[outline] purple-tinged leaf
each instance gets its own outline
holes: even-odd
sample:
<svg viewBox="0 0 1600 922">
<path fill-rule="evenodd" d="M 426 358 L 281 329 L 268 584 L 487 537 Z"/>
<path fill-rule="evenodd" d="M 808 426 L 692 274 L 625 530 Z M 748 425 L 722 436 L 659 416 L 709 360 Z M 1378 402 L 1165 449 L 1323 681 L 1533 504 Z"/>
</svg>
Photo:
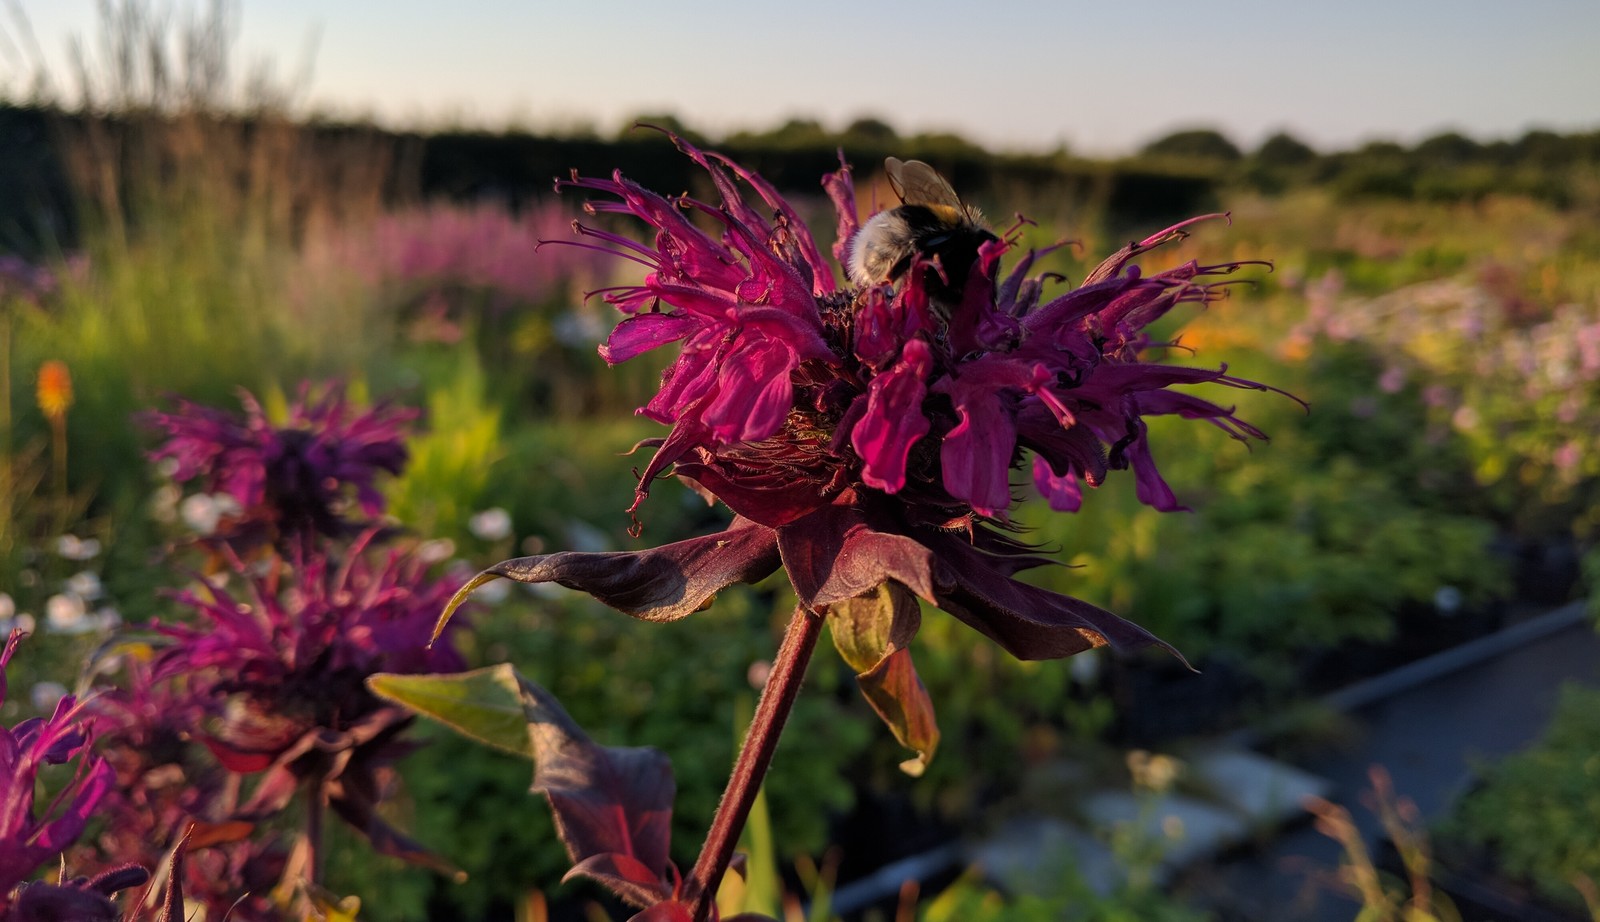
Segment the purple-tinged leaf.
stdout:
<svg viewBox="0 0 1600 922">
<path fill-rule="evenodd" d="M 671 894 L 659 874 L 632 856 L 619 853 L 605 853 L 591 856 L 579 862 L 562 877 L 563 883 L 579 877 L 586 877 L 604 886 L 628 902 L 635 905 L 646 906 Z"/>
<path fill-rule="evenodd" d="M 544 793 L 551 806 L 558 833 L 577 868 L 608 866 L 621 870 L 626 886 L 617 892 L 620 897 L 643 907 L 672 893 L 668 880 L 671 809 L 676 788 L 667 756 L 652 748 L 603 747 L 591 740 L 548 691 L 519 675 L 520 691 L 536 762 L 533 790 Z M 640 899 L 652 890 L 645 884 L 637 882 L 638 867 L 620 863 L 625 857 L 656 877 L 655 899 Z M 585 864 L 598 856 L 610 856 L 593 866 Z M 615 887 L 615 880 L 602 880 Z"/>
<path fill-rule="evenodd" d="M 666 900 L 652 905 L 629 918 L 629 922 L 694 922 L 690 906 L 677 900 Z"/>
<path fill-rule="evenodd" d="M 668 900 L 656 904 L 630 917 L 628 922 L 693 922 L 692 909 L 688 904 L 675 900 Z M 713 906 L 711 922 L 769 922 L 778 922 L 771 917 L 756 913 L 743 913 L 728 917 L 720 917 Z"/>
<path fill-rule="evenodd" d="M 636 552 L 564 552 L 504 561 L 485 570 L 458 591 L 438 619 L 434 637 L 439 635 L 454 612 L 476 588 L 500 576 L 526 583 L 554 582 L 589 594 L 603 603 L 641 620 L 664 622 L 677 620 L 703 608 L 718 591 L 735 582 L 754 582 L 771 574 L 779 565 L 776 536 L 771 529 L 738 518 L 726 531 Z"/>
<path fill-rule="evenodd" d="M 1177 651 L 1142 628 L 1085 601 L 1051 592 L 1013 579 L 1003 570 L 1004 558 L 993 560 L 960 536 L 933 532 L 922 537 L 936 557 L 937 605 L 1000 644 L 1020 660 L 1060 659 L 1106 643 L 1121 651 L 1156 644 L 1182 658 Z"/>
</svg>

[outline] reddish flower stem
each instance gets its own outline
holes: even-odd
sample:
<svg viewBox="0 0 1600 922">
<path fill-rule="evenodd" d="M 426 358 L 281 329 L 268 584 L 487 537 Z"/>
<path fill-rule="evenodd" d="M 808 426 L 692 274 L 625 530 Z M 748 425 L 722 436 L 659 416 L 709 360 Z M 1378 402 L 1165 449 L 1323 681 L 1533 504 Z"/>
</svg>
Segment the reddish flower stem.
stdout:
<svg viewBox="0 0 1600 922">
<path fill-rule="evenodd" d="M 732 857 L 735 846 L 774 754 L 785 723 L 798 694 L 810 658 L 820 635 L 823 618 L 798 605 L 787 629 L 730 778 L 697 861 L 685 883 L 683 899 L 691 905 L 692 922 L 708 922 L 716 893 Z"/>
</svg>

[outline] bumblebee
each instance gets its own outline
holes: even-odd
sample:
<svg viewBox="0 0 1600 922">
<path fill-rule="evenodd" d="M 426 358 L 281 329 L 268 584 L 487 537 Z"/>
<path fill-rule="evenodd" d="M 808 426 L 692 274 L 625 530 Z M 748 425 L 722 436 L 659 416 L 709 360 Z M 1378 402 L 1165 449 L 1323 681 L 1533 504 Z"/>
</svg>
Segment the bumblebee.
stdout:
<svg viewBox="0 0 1600 922">
<path fill-rule="evenodd" d="M 894 282 L 903 277 L 918 256 L 938 264 L 936 269 L 928 272 L 926 280 L 931 305 L 946 319 L 958 303 L 981 244 L 998 240 L 977 209 L 963 204 L 947 180 L 925 162 L 889 157 L 885 163 L 886 174 L 902 205 L 876 214 L 851 238 L 846 267 L 852 283 L 863 286 Z"/>
</svg>

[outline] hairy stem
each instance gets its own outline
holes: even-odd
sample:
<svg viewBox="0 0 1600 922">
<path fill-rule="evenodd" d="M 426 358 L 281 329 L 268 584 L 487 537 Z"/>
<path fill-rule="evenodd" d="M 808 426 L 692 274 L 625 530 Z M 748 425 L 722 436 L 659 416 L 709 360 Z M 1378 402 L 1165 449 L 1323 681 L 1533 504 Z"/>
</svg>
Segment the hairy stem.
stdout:
<svg viewBox="0 0 1600 922">
<path fill-rule="evenodd" d="M 684 899 L 690 903 L 693 922 L 709 920 L 716 893 L 730 862 L 739 837 L 775 751 L 781 732 L 798 694 L 810 658 L 820 635 L 823 618 L 801 606 L 796 607 L 772 668 L 701 853 L 685 884 Z"/>
</svg>

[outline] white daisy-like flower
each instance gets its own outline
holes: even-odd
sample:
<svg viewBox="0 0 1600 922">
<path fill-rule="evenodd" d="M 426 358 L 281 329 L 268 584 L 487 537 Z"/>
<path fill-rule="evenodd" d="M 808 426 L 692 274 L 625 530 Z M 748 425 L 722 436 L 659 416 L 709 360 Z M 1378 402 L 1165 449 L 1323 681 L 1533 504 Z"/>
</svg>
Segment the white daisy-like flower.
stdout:
<svg viewBox="0 0 1600 922">
<path fill-rule="evenodd" d="M 79 634 L 94 630 L 94 625 L 88 617 L 87 606 L 82 598 L 72 593 L 62 593 L 51 596 L 46 603 L 46 626 L 51 633 L 72 634 Z"/>
<path fill-rule="evenodd" d="M 468 523 L 469 529 L 474 536 L 485 541 L 499 541 L 511 536 L 513 528 L 513 522 L 508 511 L 500 507 L 492 507 L 471 516 Z"/>
</svg>

